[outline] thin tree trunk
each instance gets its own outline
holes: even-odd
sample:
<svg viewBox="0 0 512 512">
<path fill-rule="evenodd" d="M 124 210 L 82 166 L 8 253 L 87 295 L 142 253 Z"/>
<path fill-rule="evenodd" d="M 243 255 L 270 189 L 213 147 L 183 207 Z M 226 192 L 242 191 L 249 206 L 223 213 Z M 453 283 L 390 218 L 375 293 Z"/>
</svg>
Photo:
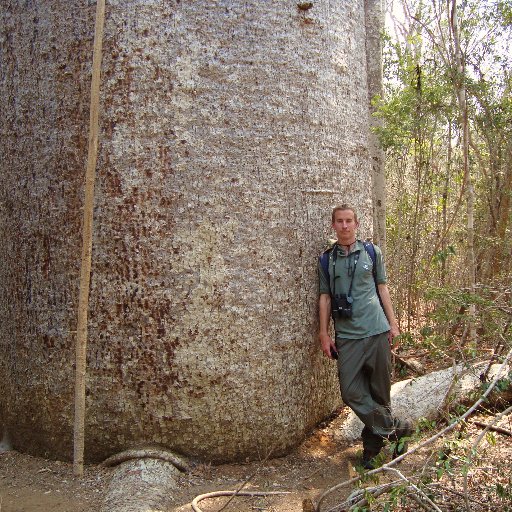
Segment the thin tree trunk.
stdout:
<svg viewBox="0 0 512 512">
<path fill-rule="evenodd" d="M 382 0 L 365 0 L 366 48 L 367 74 L 370 120 L 370 129 L 379 125 L 383 122 L 373 115 L 375 109 L 372 105 L 373 98 L 378 95 L 382 97 L 383 91 L 382 48 L 381 34 L 384 24 L 384 16 Z M 369 138 L 369 145 L 372 168 L 372 192 L 373 214 L 373 240 L 381 249 L 384 255 L 386 250 L 386 185 L 384 161 L 384 152 L 375 133 L 370 131 Z"/>
<path fill-rule="evenodd" d="M 447 207 L 448 199 L 449 183 L 451 172 L 452 148 L 452 123 L 450 118 L 448 123 L 447 160 L 447 166 L 444 183 L 442 203 L 442 230 L 441 234 L 442 238 L 441 243 L 441 249 L 446 256 L 446 251 L 447 245 L 445 235 L 447 228 Z M 442 258 L 441 279 L 442 286 L 446 281 L 446 257 L 444 257 Z"/>
<path fill-rule="evenodd" d="M 467 247 L 466 249 L 467 263 L 468 286 L 473 293 L 476 288 L 476 268 L 474 238 L 474 190 L 469 167 L 469 129 L 468 112 L 465 85 L 465 69 L 464 58 L 460 44 L 460 39 L 457 10 L 457 0 L 451 0 L 451 9 L 450 22 L 454 45 L 454 54 L 456 66 L 456 76 L 454 84 L 455 85 L 461 116 L 461 123 L 463 131 L 463 163 L 464 183 L 466 195 L 467 213 Z M 475 305 L 471 305 L 469 309 L 470 319 L 470 330 L 469 334 L 471 343 L 476 343 L 476 332 L 475 323 L 476 309 Z"/>
</svg>

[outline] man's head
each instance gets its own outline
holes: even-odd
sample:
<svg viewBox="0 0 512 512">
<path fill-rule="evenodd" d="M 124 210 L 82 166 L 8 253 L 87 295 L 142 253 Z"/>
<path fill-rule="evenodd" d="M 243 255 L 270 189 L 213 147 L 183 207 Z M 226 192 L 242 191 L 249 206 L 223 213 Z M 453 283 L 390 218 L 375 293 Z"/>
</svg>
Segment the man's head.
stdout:
<svg viewBox="0 0 512 512">
<path fill-rule="evenodd" d="M 357 214 L 354 208 L 345 204 L 335 207 L 332 212 L 332 227 L 336 233 L 339 244 L 346 245 L 353 243 L 356 238 L 356 232 L 359 226 Z"/>
<path fill-rule="evenodd" d="M 342 204 L 342 205 L 334 207 L 332 211 L 332 223 L 334 224 L 335 220 L 335 216 L 337 211 L 344 211 L 348 210 L 353 212 L 355 221 L 358 222 L 357 213 L 355 209 L 347 204 Z"/>
</svg>

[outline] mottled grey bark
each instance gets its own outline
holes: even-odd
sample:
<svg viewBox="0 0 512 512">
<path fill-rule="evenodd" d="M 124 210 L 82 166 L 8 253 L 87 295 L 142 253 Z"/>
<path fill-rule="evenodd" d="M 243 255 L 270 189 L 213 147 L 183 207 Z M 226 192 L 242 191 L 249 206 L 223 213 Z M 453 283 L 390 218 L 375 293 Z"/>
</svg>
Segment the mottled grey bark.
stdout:
<svg viewBox="0 0 512 512">
<path fill-rule="evenodd" d="M 317 2 L 304 12 L 294 2 L 246 1 L 139 1 L 108 1 L 105 30 L 91 291 L 90 296 L 86 430 L 86 459 L 94 462 L 136 443 L 158 442 L 184 454 L 216 461 L 285 453 L 340 402 L 334 367 L 321 356 L 316 337 L 317 283 L 315 258 L 328 232 L 330 207 L 344 201 L 358 205 L 366 234 L 372 229 L 371 178 L 369 155 L 364 2 Z M 17 449 L 60 458 L 72 457 L 73 367 L 80 258 L 81 211 L 86 151 L 94 11 L 93 1 L 4 1 L 0 15 L 2 139 L 0 234 L 0 413 Z"/>
<path fill-rule="evenodd" d="M 376 111 L 371 102 L 377 95 L 382 97 L 383 93 L 382 46 L 382 33 L 384 26 L 384 12 L 382 0 L 365 0 L 366 46 L 367 69 L 370 118 L 370 128 L 379 127 L 381 121 L 372 115 Z M 373 230 L 374 240 L 380 247 L 385 255 L 386 245 L 386 189 L 384 152 L 375 133 L 370 131 L 369 138 L 372 169 Z"/>
</svg>

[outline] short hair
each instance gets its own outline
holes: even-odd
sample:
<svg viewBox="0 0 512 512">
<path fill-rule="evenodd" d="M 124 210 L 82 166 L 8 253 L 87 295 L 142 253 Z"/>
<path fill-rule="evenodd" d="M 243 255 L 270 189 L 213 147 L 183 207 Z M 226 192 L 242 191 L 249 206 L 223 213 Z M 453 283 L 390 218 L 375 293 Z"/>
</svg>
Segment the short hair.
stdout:
<svg viewBox="0 0 512 512">
<path fill-rule="evenodd" d="M 336 222 L 335 221 L 335 215 L 337 211 L 344 211 L 348 210 L 353 212 L 355 221 L 358 222 L 358 217 L 355 208 L 347 204 L 343 204 L 333 208 L 332 213 L 332 223 Z"/>
</svg>

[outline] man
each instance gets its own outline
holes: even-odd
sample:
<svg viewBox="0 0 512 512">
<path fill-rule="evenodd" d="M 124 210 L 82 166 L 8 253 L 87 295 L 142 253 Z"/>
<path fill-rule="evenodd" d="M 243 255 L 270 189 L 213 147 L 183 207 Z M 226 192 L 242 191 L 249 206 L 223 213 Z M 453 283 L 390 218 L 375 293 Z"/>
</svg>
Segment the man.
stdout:
<svg viewBox="0 0 512 512">
<path fill-rule="evenodd" d="M 347 204 L 332 209 L 332 227 L 336 233 L 337 242 L 330 251 L 324 265 L 319 261 L 319 338 L 322 350 L 328 358 L 337 359 L 340 387 L 343 401 L 352 409 L 365 425 L 362 433 L 363 445 L 363 467 L 370 470 L 376 466 L 375 458 L 381 450 L 386 439 L 396 443 L 395 456 L 399 455 L 397 447 L 404 446 L 399 440 L 412 434 L 412 424 L 408 421 L 400 421 L 392 416 L 390 407 L 391 367 L 390 347 L 399 330 L 386 283 L 387 279 L 381 251 L 374 245 L 375 267 L 371 256 L 362 241 L 355 237 L 359 226 L 356 211 Z M 331 313 L 334 321 L 335 341 L 329 336 L 329 324 Z"/>
</svg>

